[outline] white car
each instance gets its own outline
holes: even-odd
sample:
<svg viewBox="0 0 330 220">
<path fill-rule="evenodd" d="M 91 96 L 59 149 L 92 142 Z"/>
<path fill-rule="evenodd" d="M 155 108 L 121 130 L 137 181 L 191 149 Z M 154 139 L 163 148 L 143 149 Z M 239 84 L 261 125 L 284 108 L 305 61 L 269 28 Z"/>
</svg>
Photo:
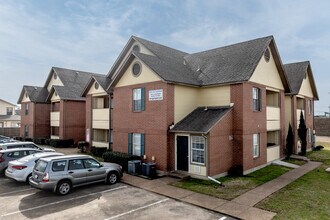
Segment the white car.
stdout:
<svg viewBox="0 0 330 220">
<path fill-rule="evenodd" d="M 6 143 L 0 144 L 0 150 L 12 149 L 13 148 L 31 148 L 40 150 L 46 152 L 55 152 L 55 150 L 50 148 L 42 148 L 35 144 L 36 143 L 30 142 L 15 142 L 11 143 Z"/>
<path fill-rule="evenodd" d="M 26 182 L 28 183 L 29 178 L 32 174 L 33 168 L 36 163 L 40 158 L 56 156 L 61 156 L 65 154 L 54 152 L 40 152 L 42 153 L 37 153 L 29 155 L 30 156 L 23 157 L 17 160 L 10 161 L 6 170 L 5 175 L 9 178 L 13 179 L 20 182 Z"/>
</svg>

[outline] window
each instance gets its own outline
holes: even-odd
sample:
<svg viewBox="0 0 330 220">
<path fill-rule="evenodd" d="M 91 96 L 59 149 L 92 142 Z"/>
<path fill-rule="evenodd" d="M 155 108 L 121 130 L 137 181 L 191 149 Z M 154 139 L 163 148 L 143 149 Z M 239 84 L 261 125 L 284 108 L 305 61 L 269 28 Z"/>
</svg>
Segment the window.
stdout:
<svg viewBox="0 0 330 220">
<path fill-rule="evenodd" d="M 29 104 L 27 103 L 25 103 L 25 115 L 28 115 L 29 111 Z"/>
<path fill-rule="evenodd" d="M 253 134 L 253 156 L 254 158 L 259 157 L 259 134 Z"/>
<path fill-rule="evenodd" d="M 253 110 L 256 111 L 261 111 L 262 109 L 262 96 L 261 89 L 253 87 Z"/>
<path fill-rule="evenodd" d="M 136 88 L 138 89 L 133 89 L 133 111 L 135 112 L 144 111 L 145 109 L 145 88 Z"/>
<path fill-rule="evenodd" d="M 76 160 L 70 160 L 69 163 L 69 168 L 67 169 L 71 170 L 84 169 L 84 166 L 82 160 L 78 159 L 74 159 Z"/>
<path fill-rule="evenodd" d="M 312 103 L 313 105 L 312 100 L 308 100 L 308 108 L 309 114 L 312 114 L 313 110 L 313 108 Z"/>
<path fill-rule="evenodd" d="M 145 148 L 144 143 L 145 135 L 140 133 L 129 133 L 128 136 L 128 153 L 131 154 L 135 155 L 140 156 L 144 155 L 145 150 L 143 149 Z"/>
<path fill-rule="evenodd" d="M 7 112 L 7 115 L 13 115 L 13 108 L 12 107 L 8 107 L 6 108 Z"/>
<path fill-rule="evenodd" d="M 308 131 L 308 142 L 311 143 L 312 141 L 312 137 L 311 130 L 309 127 L 307 131 Z"/>
<path fill-rule="evenodd" d="M 53 161 L 52 169 L 54 172 L 63 171 L 64 171 L 66 165 L 66 161 L 55 161 L 54 163 Z M 45 161 L 46 165 L 41 166 L 44 167 L 45 167 L 44 170 L 46 169 L 47 163 Z M 43 161 L 39 161 L 36 166 L 38 166 L 39 163 Z"/>
<path fill-rule="evenodd" d="M 27 125 L 25 125 L 24 130 L 24 137 L 28 137 L 29 135 L 29 126 Z"/>
<path fill-rule="evenodd" d="M 102 142 L 108 142 L 109 140 L 109 130 L 103 129 L 93 129 L 93 141 Z"/>
<path fill-rule="evenodd" d="M 205 164 L 205 138 L 201 136 L 192 136 L 191 139 L 191 146 L 192 162 L 194 163 Z"/>
<path fill-rule="evenodd" d="M 92 159 L 87 159 L 83 160 L 85 168 L 87 169 L 92 168 L 99 168 L 100 166 L 100 164 L 96 161 Z"/>
</svg>

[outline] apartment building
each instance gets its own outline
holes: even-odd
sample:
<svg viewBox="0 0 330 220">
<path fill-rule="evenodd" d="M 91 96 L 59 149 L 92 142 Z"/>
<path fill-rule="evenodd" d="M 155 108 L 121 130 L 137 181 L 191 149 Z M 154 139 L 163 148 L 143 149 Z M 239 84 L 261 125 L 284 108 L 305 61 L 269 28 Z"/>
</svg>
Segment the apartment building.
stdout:
<svg viewBox="0 0 330 220">
<path fill-rule="evenodd" d="M 305 121 L 307 129 L 307 150 L 311 150 L 313 146 L 313 134 L 315 133 L 314 120 L 314 101 L 319 99 L 314 79 L 312 70 L 311 65 L 309 61 L 286 64 L 284 66 L 288 81 L 291 87 L 291 93 L 287 93 L 285 97 L 286 115 L 286 133 L 287 133 L 289 124 L 291 124 L 293 130 L 294 136 L 294 153 L 298 154 L 301 150 L 301 146 L 300 141 L 298 135 L 298 130 L 300 122 L 300 117 L 301 113 L 303 114 Z"/>
<path fill-rule="evenodd" d="M 257 39 L 197 53 L 190 54 L 133 36 L 129 40 L 108 74 L 110 84 L 105 91 L 112 92 L 113 111 L 112 118 L 113 150 L 144 156 L 146 161 L 153 161 L 157 163 L 157 169 L 165 172 L 178 170 L 200 177 L 226 175 L 230 168 L 240 166 L 246 174 L 264 166 L 268 163 L 284 156 L 285 136 L 285 93 L 291 92 L 275 42 L 272 36 Z"/>
</svg>

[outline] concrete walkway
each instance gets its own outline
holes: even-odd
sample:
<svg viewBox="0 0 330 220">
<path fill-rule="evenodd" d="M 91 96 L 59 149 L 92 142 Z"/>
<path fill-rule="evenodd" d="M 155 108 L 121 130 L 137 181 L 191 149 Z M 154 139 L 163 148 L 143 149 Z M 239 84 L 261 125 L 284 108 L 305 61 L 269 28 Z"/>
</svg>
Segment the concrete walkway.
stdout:
<svg viewBox="0 0 330 220">
<path fill-rule="evenodd" d="M 125 174 L 122 180 L 124 183 L 175 199 L 214 211 L 222 213 L 240 219 L 263 220 L 272 219 L 276 214 L 276 213 L 256 208 L 253 206 L 273 193 L 279 190 L 305 174 L 321 165 L 319 162 L 309 162 L 304 165 L 290 171 L 277 178 L 262 185 L 252 190 L 245 193 L 231 201 L 225 200 L 179 188 L 169 185 L 169 184 L 180 180 L 169 177 L 165 177 L 153 180 L 150 180 L 131 175 Z"/>
</svg>

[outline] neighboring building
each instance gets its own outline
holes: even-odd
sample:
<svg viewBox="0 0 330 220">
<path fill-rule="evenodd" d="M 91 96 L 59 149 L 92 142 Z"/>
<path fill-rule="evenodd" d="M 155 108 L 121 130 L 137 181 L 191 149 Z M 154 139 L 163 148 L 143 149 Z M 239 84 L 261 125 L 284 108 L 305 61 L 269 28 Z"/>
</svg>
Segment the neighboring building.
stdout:
<svg viewBox="0 0 330 220">
<path fill-rule="evenodd" d="M 109 72 L 108 77 L 111 82 L 107 90 L 103 94 L 113 93 L 113 150 L 143 156 L 148 161 L 156 161 L 158 170 L 166 172 L 178 170 L 186 172 L 192 175 L 201 177 L 226 175 L 229 169 L 236 166 L 241 166 L 245 174 L 264 166 L 269 162 L 284 156 L 285 138 L 285 117 L 284 94 L 290 92 L 283 66 L 272 36 L 249 41 L 198 53 L 190 54 L 133 36 L 127 44 Z"/>
<path fill-rule="evenodd" d="M 44 86 L 42 87 L 38 87 L 24 86 L 18 102 L 22 105 L 22 123 L 21 136 L 25 137 L 36 138 L 70 139 L 74 139 L 75 142 L 85 139 L 85 99 L 80 96 L 86 84 L 92 75 L 99 75 L 91 73 L 55 67 L 53 67 L 50 72 Z"/>
<path fill-rule="evenodd" d="M 307 150 L 311 150 L 313 143 L 313 134 L 315 129 L 314 124 L 314 100 L 319 100 L 311 66 L 309 60 L 304 62 L 292 63 L 284 65 L 285 71 L 287 75 L 288 81 L 291 87 L 291 93 L 287 93 L 285 97 L 286 113 L 286 136 L 288 130 L 289 122 L 293 128 L 294 136 L 294 153 L 299 153 L 301 150 L 301 146 L 298 135 L 298 130 L 300 122 L 300 114 L 303 113 L 307 129 Z"/>
<path fill-rule="evenodd" d="M 91 146 L 100 147 L 112 147 L 112 118 L 111 116 L 112 114 L 111 97 L 107 91 L 107 87 L 109 86 L 110 82 L 109 78 L 105 76 L 92 76 L 86 86 L 83 92 L 83 97 L 86 97 L 86 140 Z"/>
<path fill-rule="evenodd" d="M 4 100 L 0 99 L 0 115 L 15 115 L 15 108 L 17 106 Z"/>
</svg>

